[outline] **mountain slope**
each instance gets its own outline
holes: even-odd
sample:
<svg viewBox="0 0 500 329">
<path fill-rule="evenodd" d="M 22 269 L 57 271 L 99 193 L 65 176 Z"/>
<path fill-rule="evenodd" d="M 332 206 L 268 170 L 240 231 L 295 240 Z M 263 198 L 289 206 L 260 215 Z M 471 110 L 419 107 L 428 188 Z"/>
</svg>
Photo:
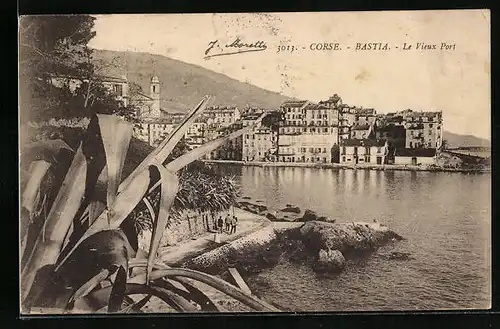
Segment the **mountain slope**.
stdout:
<svg viewBox="0 0 500 329">
<path fill-rule="evenodd" d="M 461 135 L 445 131 L 444 130 L 443 136 L 443 140 L 447 140 L 449 147 L 466 147 L 470 146 L 487 147 L 491 147 L 491 142 L 488 140 L 480 138 L 470 135 Z"/>
<path fill-rule="evenodd" d="M 277 108 L 283 101 L 291 98 L 277 93 L 265 90 L 250 84 L 244 83 L 207 69 L 163 56 L 154 54 L 134 52 L 122 52 L 103 50 L 95 50 L 95 59 L 108 62 L 115 61 L 115 67 L 108 68 L 102 73 L 113 76 L 118 76 L 126 75 L 129 81 L 137 82 L 143 89 L 145 93 L 149 95 L 149 81 L 154 73 L 160 78 L 161 107 L 170 112 L 186 112 L 199 102 L 204 95 L 216 96 L 210 104 L 215 105 L 244 107 L 248 105 L 265 108 Z"/>
</svg>

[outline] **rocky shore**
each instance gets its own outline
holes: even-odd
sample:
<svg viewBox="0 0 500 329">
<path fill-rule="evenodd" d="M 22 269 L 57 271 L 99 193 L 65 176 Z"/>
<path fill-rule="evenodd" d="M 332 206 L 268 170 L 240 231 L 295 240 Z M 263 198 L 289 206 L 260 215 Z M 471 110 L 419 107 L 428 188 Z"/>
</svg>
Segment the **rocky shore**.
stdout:
<svg viewBox="0 0 500 329">
<path fill-rule="evenodd" d="M 401 240 L 402 237 L 385 226 L 377 223 L 337 223 L 314 221 L 304 223 L 298 227 L 276 230 L 272 224 L 260 230 L 187 261 L 184 266 L 190 268 L 205 271 L 209 273 L 224 276 L 229 267 L 236 267 L 243 276 L 248 275 L 273 266 L 279 262 L 286 260 L 310 265 L 316 271 L 338 272 L 345 267 L 346 259 L 366 255 L 377 250 L 381 246 Z"/>
</svg>

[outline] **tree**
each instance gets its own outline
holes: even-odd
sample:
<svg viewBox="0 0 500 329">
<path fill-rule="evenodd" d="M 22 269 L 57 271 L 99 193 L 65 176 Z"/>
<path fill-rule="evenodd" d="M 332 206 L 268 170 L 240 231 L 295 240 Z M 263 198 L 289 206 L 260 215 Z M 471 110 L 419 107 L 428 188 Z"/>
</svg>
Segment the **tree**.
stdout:
<svg viewBox="0 0 500 329">
<path fill-rule="evenodd" d="M 93 28 L 95 18 L 88 15 L 59 15 L 57 16 L 25 16 L 20 19 L 19 51 L 20 65 L 19 64 L 21 123 L 32 120 L 42 121 L 53 118 L 91 117 L 93 113 L 114 113 L 120 108 L 120 104 L 115 101 L 103 84 L 100 75 L 103 69 L 115 63 L 96 62 L 93 57 L 93 50 L 88 47 L 88 43 L 95 35 Z"/>
<path fill-rule="evenodd" d="M 445 150 L 448 149 L 448 140 L 444 139 L 443 138 L 441 146 L 441 150 Z"/>
</svg>

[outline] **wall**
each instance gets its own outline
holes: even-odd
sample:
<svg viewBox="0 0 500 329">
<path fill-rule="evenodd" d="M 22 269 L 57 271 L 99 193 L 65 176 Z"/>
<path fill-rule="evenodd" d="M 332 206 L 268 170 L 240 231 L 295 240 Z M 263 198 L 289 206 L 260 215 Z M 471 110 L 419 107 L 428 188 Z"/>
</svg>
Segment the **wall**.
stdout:
<svg viewBox="0 0 500 329">
<path fill-rule="evenodd" d="M 395 164 L 398 165 L 412 165 L 412 157 L 400 156 L 396 156 L 395 159 Z M 427 165 L 434 164 L 435 164 L 435 158 L 433 157 L 417 157 L 417 164 Z"/>
</svg>

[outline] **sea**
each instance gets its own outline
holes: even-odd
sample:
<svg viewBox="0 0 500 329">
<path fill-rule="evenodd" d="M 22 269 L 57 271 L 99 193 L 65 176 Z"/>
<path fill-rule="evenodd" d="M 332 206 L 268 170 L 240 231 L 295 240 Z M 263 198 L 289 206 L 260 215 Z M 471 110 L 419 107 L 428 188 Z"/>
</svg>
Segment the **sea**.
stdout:
<svg viewBox="0 0 500 329">
<path fill-rule="evenodd" d="M 234 175 L 240 187 L 240 195 L 263 201 L 271 209 L 281 209 L 287 204 L 293 204 L 303 209 L 311 209 L 338 222 L 375 221 L 385 224 L 406 239 L 385 246 L 369 256 L 348 261 L 345 269 L 339 274 L 317 274 L 308 266 L 286 261 L 246 278 L 248 285 L 255 294 L 277 305 L 284 311 L 300 312 L 407 311 L 464 309 L 483 309 L 491 307 L 491 174 L 478 174 L 439 172 L 384 171 L 341 169 L 325 169 L 290 167 L 255 167 L 232 165 L 217 165 L 220 171 Z M 410 254 L 409 260 L 389 260 L 387 256 L 393 252 L 402 252 Z"/>
</svg>

